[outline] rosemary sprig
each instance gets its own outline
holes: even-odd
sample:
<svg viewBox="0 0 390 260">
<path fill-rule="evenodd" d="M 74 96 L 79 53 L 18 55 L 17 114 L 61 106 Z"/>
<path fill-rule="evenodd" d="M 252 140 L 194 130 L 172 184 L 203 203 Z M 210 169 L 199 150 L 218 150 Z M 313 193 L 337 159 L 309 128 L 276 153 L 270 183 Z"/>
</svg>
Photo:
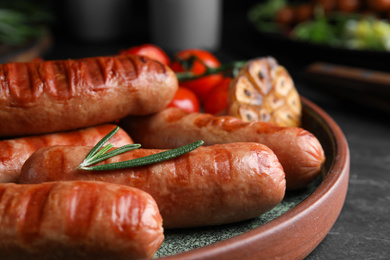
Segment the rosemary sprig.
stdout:
<svg viewBox="0 0 390 260">
<path fill-rule="evenodd" d="M 25 0 L 15 1 L 9 0 L 5 1 L 1 1 L 0 14 L 0 44 L 3 44 L 11 46 L 17 46 L 25 44 L 30 40 L 42 36 L 45 32 L 43 25 L 46 25 L 54 21 L 54 16 L 48 11 L 48 7 L 44 2 L 40 3 L 36 1 Z"/>
<path fill-rule="evenodd" d="M 143 157 L 125 161 L 100 165 L 90 166 L 98 162 L 108 159 L 112 157 L 131 150 L 137 149 L 142 146 L 139 144 L 128 144 L 113 150 L 109 152 L 108 151 L 113 148 L 113 144 L 103 145 L 120 129 L 117 127 L 113 130 L 100 141 L 97 144 L 90 152 L 86 157 L 82 163 L 78 167 L 78 169 L 86 170 L 90 171 L 95 170 L 110 170 L 127 168 L 141 166 L 160 162 L 174 158 L 189 152 L 199 147 L 204 143 L 202 140 L 194 142 L 190 144 L 181 147 L 155 154 Z"/>
</svg>

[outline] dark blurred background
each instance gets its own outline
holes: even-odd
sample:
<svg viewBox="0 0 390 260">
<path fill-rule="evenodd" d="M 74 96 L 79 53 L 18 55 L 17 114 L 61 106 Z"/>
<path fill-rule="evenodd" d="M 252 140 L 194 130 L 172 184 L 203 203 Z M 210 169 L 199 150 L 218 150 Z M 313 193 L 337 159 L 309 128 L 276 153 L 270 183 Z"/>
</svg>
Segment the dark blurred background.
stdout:
<svg viewBox="0 0 390 260">
<path fill-rule="evenodd" d="M 385 85 L 380 85 L 375 93 L 370 91 L 374 81 L 365 81 L 374 74 L 366 72 L 360 75 L 360 80 L 348 85 L 345 81 L 335 80 L 330 83 L 321 78 L 314 81 L 308 81 L 306 70 L 309 65 L 318 61 L 341 65 L 386 72 L 389 71 L 390 51 L 358 50 L 332 47 L 325 45 L 291 40 L 284 35 L 259 31 L 248 19 L 248 12 L 254 5 L 266 2 L 257 0 L 233 1 L 221 1 L 221 40 L 219 46 L 212 51 L 222 63 L 265 56 L 272 56 L 288 70 L 294 80 L 298 92 L 318 105 L 338 123 L 348 139 L 351 153 L 351 171 L 350 184 L 345 205 L 339 218 L 323 242 L 309 255 L 308 259 L 386 259 L 389 255 L 389 203 L 389 134 L 390 124 L 387 119 L 390 111 L 390 75 L 385 76 Z M 45 60 L 60 59 L 70 59 L 117 54 L 121 50 L 145 43 L 152 43 L 149 5 L 152 1 L 119 0 L 112 23 L 103 22 L 106 18 L 98 14 L 90 14 L 102 3 L 116 3 L 118 0 L 81 0 L 45 1 L 41 0 L 19 1 L 0 0 L 0 8 L 18 5 L 22 2 L 37 3 L 52 16 L 44 20 L 47 30 L 43 37 L 12 46 L 0 44 L 0 58 L 2 63 L 11 60 L 24 61 L 38 57 Z M 10 16 L 0 16 L 0 25 L 9 18 L 15 23 L 19 23 L 21 18 L 11 12 Z M 388 11 L 384 8 L 379 8 L 380 15 L 385 18 Z M 385 25 L 384 36 L 389 38 L 390 32 Z M 390 4 L 390 1 L 369 1 L 375 3 Z M 296 0 L 294 4 L 313 2 Z M 92 21 L 92 27 L 86 27 L 87 21 Z M 28 9 L 27 14 L 38 13 Z M 337 3 L 346 2 L 341 0 L 332 0 Z M 317 35 L 324 40 L 324 34 Z M 371 80 L 376 80 L 380 77 L 371 77 Z M 338 18 L 348 17 L 344 14 Z M 271 1 L 277 3 L 282 0 Z M 27 32 L 34 33 L 34 29 Z M 35 16 L 30 18 L 35 21 Z"/>
<path fill-rule="evenodd" d="M 154 43 L 151 36 L 151 16 L 149 6 L 153 1 L 118 0 L 106 1 L 78 0 L 50 1 L 46 0 L 16 1 L 2 0 L 3 6 L 10 3 L 16 5 L 20 2 L 36 3 L 45 9 L 53 17 L 47 23 L 51 39 L 50 47 L 44 49 L 41 54 L 46 59 L 62 59 L 115 54 L 120 50 L 144 43 Z M 291 59 L 295 65 L 288 69 L 294 70 L 298 66 L 305 66 L 316 61 L 324 61 L 375 69 L 387 71 L 386 60 L 389 56 L 387 52 L 369 51 L 353 51 L 337 48 L 331 48 L 325 45 L 314 45 L 299 41 L 292 41 L 278 35 L 261 32 L 248 20 L 248 11 L 257 4 L 268 2 L 280 3 L 284 0 L 266 1 L 257 0 L 237 1 L 226 1 L 220 0 L 221 8 L 221 40 L 218 48 L 211 51 L 219 54 L 222 61 L 238 58 L 248 59 L 258 56 L 271 55 L 275 57 L 288 67 Z M 291 1 L 284 1 L 296 6 L 303 4 L 317 2 L 333 2 L 321 0 L 305 1 L 299 0 Z M 107 5 L 98 3 L 111 3 L 111 7 L 107 9 Z M 174 53 L 166 50 L 170 55 Z"/>
<path fill-rule="evenodd" d="M 121 25 L 121 30 L 117 37 L 113 37 L 112 39 L 91 41 L 79 37 L 75 37 L 75 31 L 72 32 L 71 19 L 77 19 L 71 16 L 65 7 L 66 1 L 53 1 L 50 6 L 55 15 L 55 20 L 51 27 L 54 40 L 53 48 L 60 48 L 64 45 L 73 44 L 79 46 L 80 51 L 84 45 L 86 49 L 77 53 L 73 52 L 69 53 L 61 53 L 62 57 L 57 57 L 51 56 L 51 52 L 47 53 L 46 57 L 51 58 L 63 58 L 79 56 L 88 56 L 95 55 L 97 50 L 102 46 L 102 55 L 115 53 L 119 49 L 126 48 L 147 42 L 151 42 L 150 29 L 150 22 L 148 8 L 148 1 L 135 1 L 128 1 L 128 10 L 125 10 L 127 23 Z M 230 47 L 228 39 L 233 38 L 243 42 L 251 40 L 249 39 L 241 39 L 235 38 L 239 36 L 243 29 L 247 29 L 248 24 L 247 19 L 247 12 L 249 8 L 260 1 L 248 0 L 250 1 L 221 1 L 222 5 L 222 40 L 221 49 Z M 107 46 L 112 46 L 112 53 L 108 50 Z M 71 14 L 76 15 L 73 12 Z"/>
</svg>

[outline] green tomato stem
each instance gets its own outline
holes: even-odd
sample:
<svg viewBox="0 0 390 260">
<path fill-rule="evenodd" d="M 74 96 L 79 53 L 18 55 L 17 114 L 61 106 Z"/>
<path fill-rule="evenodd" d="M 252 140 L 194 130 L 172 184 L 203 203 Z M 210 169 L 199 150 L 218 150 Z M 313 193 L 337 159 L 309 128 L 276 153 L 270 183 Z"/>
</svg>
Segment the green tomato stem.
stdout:
<svg viewBox="0 0 390 260">
<path fill-rule="evenodd" d="M 179 82 L 181 82 L 198 79 L 201 78 L 211 75 L 221 73 L 226 73 L 230 71 L 232 71 L 233 75 L 234 76 L 240 68 L 244 66 L 244 64 L 248 61 L 237 61 L 230 63 L 224 64 L 216 68 L 213 68 L 205 65 L 206 69 L 207 70 L 203 73 L 198 75 L 196 75 L 190 71 L 180 72 L 176 73 L 177 79 L 178 77 Z"/>
</svg>

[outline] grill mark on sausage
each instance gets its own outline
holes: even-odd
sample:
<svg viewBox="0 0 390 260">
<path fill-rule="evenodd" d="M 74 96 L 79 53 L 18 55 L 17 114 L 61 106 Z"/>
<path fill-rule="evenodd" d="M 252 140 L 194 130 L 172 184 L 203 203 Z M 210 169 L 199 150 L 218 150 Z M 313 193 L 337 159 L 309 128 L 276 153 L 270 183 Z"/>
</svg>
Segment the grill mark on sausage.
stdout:
<svg viewBox="0 0 390 260">
<path fill-rule="evenodd" d="M 14 156 L 12 156 L 14 149 L 13 145 L 11 145 L 11 142 L 7 141 L 0 141 L 0 161 L 1 165 L 3 165 L 8 166 L 9 164 L 7 163 L 9 159 L 10 158 Z"/>
<path fill-rule="evenodd" d="M 46 89 L 48 94 L 55 98 L 59 100 L 65 100 L 70 98 L 72 94 L 70 90 L 72 87 L 68 85 L 68 78 L 67 71 L 64 65 L 64 61 L 52 61 L 43 63 L 43 70 L 44 74 L 42 75 L 43 81 L 44 79 Z"/>
<path fill-rule="evenodd" d="M 73 142 L 72 140 L 81 140 L 82 145 L 91 145 L 88 141 L 89 135 L 81 131 L 73 131 L 73 132 L 68 135 L 70 136 L 66 136 L 66 142 L 70 144 L 74 143 Z M 96 131 L 97 128 L 95 128 L 90 131 Z M 92 133 L 89 134 L 92 135 Z M 113 142 L 113 140 L 110 141 Z"/>
<path fill-rule="evenodd" d="M 85 59 L 81 64 L 82 67 L 85 72 L 84 73 L 85 81 L 88 86 L 89 90 L 95 91 L 106 88 L 104 85 L 104 69 L 101 65 L 98 59 Z"/>
<path fill-rule="evenodd" d="M 162 72 L 165 76 L 167 73 L 166 66 L 164 64 L 160 63 L 159 64 Z"/>
<path fill-rule="evenodd" d="M 29 79 L 29 81 L 31 85 L 32 93 L 32 101 L 36 101 L 42 93 L 44 84 L 41 77 L 40 70 L 41 64 L 39 63 L 29 63 L 27 64 Z"/>
<path fill-rule="evenodd" d="M 38 209 L 40 210 L 39 215 L 39 229 L 37 230 L 41 230 L 41 226 L 43 222 L 43 217 L 50 204 L 50 200 L 48 199 L 52 196 L 50 196 L 53 192 L 53 190 L 58 186 L 55 182 L 51 182 L 49 187 L 46 191 L 46 193 L 41 204 L 41 207 Z M 49 185 L 48 183 L 47 185 Z"/>
<path fill-rule="evenodd" d="M 178 121 L 185 118 L 188 114 L 184 110 L 178 109 L 166 114 L 164 120 L 165 118 L 166 122 L 171 123 L 177 121 Z"/>
<path fill-rule="evenodd" d="M 31 73 L 29 64 L 27 62 L 26 65 L 26 79 L 25 81 L 26 89 L 30 89 L 29 90 L 26 94 L 30 95 L 27 97 L 26 98 L 26 102 L 28 98 L 29 99 L 28 101 L 30 102 L 35 101 L 35 88 L 36 86 Z M 21 84 L 23 84 L 22 82 Z"/>
<path fill-rule="evenodd" d="M 96 207 L 99 203 L 97 200 L 97 193 L 95 185 L 83 185 L 77 189 L 73 189 L 70 194 L 71 200 L 68 211 L 69 211 L 66 221 L 65 233 L 73 239 L 76 240 L 81 240 L 87 237 L 91 225 L 92 217 Z"/>
<path fill-rule="evenodd" d="M 66 165 L 65 158 L 59 154 L 59 156 L 55 156 L 55 155 L 56 154 L 51 154 L 51 156 L 49 158 L 54 156 L 56 157 L 51 159 L 54 159 L 59 162 L 58 164 L 59 168 L 58 166 L 58 172 L 60 172 L 64 169 L 66 169 Z M 58 154 L 59 152 L 57 149 L 56 153 Z M 50 161 L 49 159 L 48 161 Z"/>
<path fill-rule="evenodd" d="M 113 66 L 115 73 L 116 79 L 118 83 L 118 85 L 122 85 L 125 84 L 125 72 L 123 66 L 123 64 L 120 59 L 116 58 L 114 58 L 113 61 Z"/>
<path fill-rule="evenodd" d="M 194 125 L 199 128 L 205 127 L 210 125 L 211 124 L 213 120 L 213 116 L 208 114 L 206 114 L 196 117 L 194 121 Z"/>
<path fill-rule="evenodd" d="M 260 135 L 265 134 L 270 134 L 275 133 L 279 131 L 284 131 L 288 128 L 284 127 L 275 125 L 271 123 L 265 122 L 248 122 L 248 126 L 250 127 L 252 125 L 256 131 L 256 133 Z"/>
<path fill-rule="evenodd" d="M 311 138 L 315 137 L 312 133 L 304 129 L 299 129 L 299 131 L 297 131 L 297 136 L 301 137 L 303 136 L 307 136 L 305 137 Z"/>
<path fill-rule="evenodd" d="M 0 185 L 0 206 L 2 203 L 3 197 L 4 191 L 5 193 L 5 187 L 4 189 L 5 186 L 1 184 Z"/>
<path fill-rule="evenodd" d="M 97 127 L 94 129 L 98 134 L 103 136 L 108 134 L 108 133 L 114 129 L 114 125 L 110 125 L 109 124 L 105 125 L 100 126 L 102 127 Z M 117 134 L 112 137 L 113 139 L 114 137 L 118 135 Z"/>
<path fill-rule="evenodd" d="M 31 102 L 32 96 L 32 88 L 31 83 L 29 80 L 27 64 L 25 63 L 10 63 L 5 65 L 7 73 L 7 78 L 9 90 L 9 93 L 15 104 L 25 104 Z"/>
<path fill-rule="evenodd" d="M 40 230 L 45 207 L 43 207 L 47 204 L 48 196 L 55 185 L 52 183 L 44 185 L 40 186 L 30 186 L 28 189 L 27 194 L 22 194 L 27 197 L 26 199 L 28 200 L 24 209 L 23 217 L 20 224 L 22 232 L 20 233 L 22 241 L 26 243 L 31 243 L 35 239 L 40 236 Z"/>
<path fill-rule="evenodd" d="M 40 137 L 36 137 L 26 138 L 25 140 L 21 139 L 20 140 L 21 144 L 23 141 L 23 145 L 26 147 L 26 151 L 28 147 L 29 149 L 27 150 L 34 151 L 35 151 L 42 147 L 45 147 L 50 145 L 51 144 L 50 140 L 48 136 L 42 136 Z"/>
<path fill-rule="evenodd" d="M 7 78 L 6 71 L 4 69 L 4 65 L 0 65 L 0 100 L 2 99 L 6 99 L 9 94 L 9 90 L 8 83 L 6 79 Z"/>
<path fill-rule="evenodd" d="M 69 88 L 70 96 L 74 96 L 80 92 L 84 89 L 86 85 L 85 82 L 85 75 L 84 77 L 83 72 L 81 69 L 81 64 L 84 62 L 77 60 L 66 60 L 62 63 L 64 64 L 65 73 L 67 76 L 67 80 Z"/>
<path fill-rule="evenodd" d="M 64 87 L 64 91 L 66 90 L 68 97 L 69 98 L 74 96 L 75 92 L 76 81 L 75 83 L 73 80 L 74 79 L 78 80 L 76 79 L 74 75 L 74 70 L 73 70 L 71 65 L 74 64 L 78 63 L 78 61 L 66 60 L 63 62 L 59 62 L 60 66 L 63 70 L 63 74 L 65 78 L 65 80 L 64 80 L 66 83 Z"/>
<path fill-rule="evenodd" d="M 10 73 L 8 68 L 9 64 L 5 64 L 1 67 L 3 67 L 4 75 L 4 83 L 5 83 L 8 94 L 12 100 L 13 97 L 14 99 L 14 94 L 12 90 L 12 83 L 10 81 Z M 14 103 L 13 101 L 12 103 Z"/>
<path fill-rule="evenodd" d="M 142 214 L 144 209 L 142 203 L 140 203 L 140 200 L 133 197 L 132 194 L 126 194 L 121 190 L 117 190 L 115 194 L 114 205 L 116 206 L 112 208 L 112 213 L 111 224 L 112 228 L 117 232 L 117 236 L 126 237 L 131 234 L 131 228 L 138 227 L 141 222 L 142 224 Z"/>
<path fill-rule="evenodd" d="M 95 138 L 96 135 L 92 132 L 96 128 L 92 128 L 87 130 L 88 134 L 86 133 L 82 130 L 70 131 L 62 134 L 46 135 L 42 135 L 38 141 L 37 139 L 37 145 L 35 148 L 36 150 L 42 147 L 45 147 L 55 145 L 71 145 L 76 143 L 79 145 L 93 145 L 88 142 L 88 138 L 91 137 L 91 139 Z"/>
<path fill-rule="evenodd" d="M 11 190 L 13 189 L 9 187 L 16 187 L 14 186 L 9 186 L 6 184 L 2 184 L 0 187 L 1 187 L 3 191 L 2 194 L 2 199 L 0 200 L 1 204 L 0 205 L 0 209 L 2 212 L 0 211 L 2 214 L 0 219 L 1 219 L 0 223 L 6 223 L 11 221 L 15 221 L 15 219 L 10 219 L 9 216 L 10 215 L 9 213 L 12 209 L 12 203 L 15 196 L 13 197 L 8 195 L 10 188 Z M 13 224 L 11 223 L 10 223 L 11 225 Z M 3 197 L 4 194 L 4 199 Z"/>
<path fill-rule="evenodd" d="M 116 79 L 116 74 L 114 69 L 113 68 L 113 60 L 112 58 L 100 57 L 96 59 L 98 59 L 98 65 L 100 66 L 100 70 L 102 74 L 103 82 L 105 85 L 109 86 L 113 85 L 113 83 Z"/>
<path fill-rule="evenodd" d="M 139 74 L 138 68 L 134 57 L 126 56 L 126 59 L 130 62 L 127 64 L 131 64 L 132 65 L 132 69 L 128 68 L 126 68 L 127 76 L 130 79 L 137 78 Z"/>
<path fill-rule="evenodd" d="M 123 83 L 127 85 L 127 86 L 133 83 L 132 81 L 138 77 L 137 72 L 135 64 L 132 60 L 127 57 L 122 56 L 116 59 L 116 63 L 119 69 L 120 75 L 121 73 L 121 78 L 123 81 Z"/>
<path fill-rule="evenodd" d="M 129 208 L 131 209 L 130 217 L 131 215 L 131 221 L 129 217 L 124 220 L 128 220 L 124 222 L 124 230 L 127 233 L 121 232 L 125 234 L 123 235 L 128 235 L 128 232 L 133 224 L 134 226 L 139 227 L 142 222 L 142 216 L 145 210 L 145 204 L 140 202 L 142 201 L 132 196 L 126 196 L 126 199 L 131 201 L 127 204 L 129 204 Z M 129 216 L 128 212 L 126 215 Z"/>
<path fill-rule="evenodd" d="M 229 151 L 225 149 L 214 149 L 212 154 L 214 163 L 215 171 L 215 175 L 219 180 L 228 181 L 232 179 L 233 178 L 231 168 L 232 170 L 233 159 L 231 155 L 230 151 Z"/>
<path fill-rule="evenodd" d="M 233 132 L 246 127 L 247 125 L 248 124 L 236 118 L 230 117 L 215 117 L 213 121 L 212 122 L 212 126 L 215 127 L 220 127 L 223 131 L 228 132 Z"/>
</svg>

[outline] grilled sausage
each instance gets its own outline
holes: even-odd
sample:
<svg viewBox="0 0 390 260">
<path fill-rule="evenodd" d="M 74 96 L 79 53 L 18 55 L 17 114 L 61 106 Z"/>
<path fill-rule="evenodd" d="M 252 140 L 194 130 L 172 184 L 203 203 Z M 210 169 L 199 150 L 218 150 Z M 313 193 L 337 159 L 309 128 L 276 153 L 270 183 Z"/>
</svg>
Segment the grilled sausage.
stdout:
<svg viewBox="0 0 390 260">
<path fill-rule="evenodd" d="M 36 136 L 24 137 L 0 141 L 0 183 L 16 182 L 19 176 L 23 164 L 32 153 L 42 147 L 56 145 L 78 145 L 93 146 L 99 142 L 103 137 L 116 127 L 116 125 L 106 124 L 95 127 L 91 127 L 79 130 Z M 113 145 L 122 146 L 133 142 L 126 132 L 119 128 L 118 132 L 109 140 Z"/>
<path fill-rule="evenodd" d="M 198 148 L 188 153 L 170 160 L 147 166 L 108 171 L 85 171 L 76 169 L 91 149 L 86 147 L 59 146 L 43 148 L 34 153 L 26 162 L 23 167 L 19 183 L 39 183 L 48 181 L 67 180 L 92 180 L 109 182 L 127 185 L 138 188 L 147 192 L 156 200 L 164 223 L 164 228 L 177 228 L 214 225 L 239 221 L 255 217 L 273 208 L 283 199 L 285 192 L 285 177 L 282 167 L 273 152 L 265 146 L 257 143 L 231 143 Z M 156 153 L 162 150 L 137 149 L 112 158 L 103 163 L 108 163 L 137 158 Z"/>
<path fill-rule="evenodd" d="M 28 259 L 32 260 L 91 259 L 137 259 L 152 258 L 164 239 L 161 216 L 155 202 L 150 195 L 138 189 L 120 185 L 97 182 L 52 182 L 50 183 L 21 185 L 12 183 L 0 184 L 0 254 L 2 259 L 13 260 Z"/>
<path fill-rule="evenodd" d="M 0 127 L 0 137 L 10 137 L 70 130 L 112 122 L 129 114 L 142 115 L 157 112 L 167 106 L 172 99 L 178 87 L 177 79 L 173 71 L 163 64 L 146 57 L 121 55 L 114 57 L 101 57 L 72 60 L 51 61 L 27 63 L 11 63 L 0 65 L 0 120 L 2 127 Z"/>
<path fill-rule="evenodd" d="M 323 148 L 317 138 L 309 132 L 299 127 L 282 127 L 264 122 L 244 122 L 234 117 L 228 116 L 215 117 L 209 114 L 195 113 L 189 114 L 177 108 L 168 108 L 152 116 L 126 118 L 121 124 L 124 130 L 130 134 L 135 142 L 141 143 L 144 148 L 151 148 L 168 149 L 180 146 L 198 140 L 204 140 L 204 145 L 210 145 L 222 143 L 241 142 L 258 142 L 264 144 L 273 150 L 277 156 L 283 167 L 286 175 L 286 183 L 288 191 L 305 187 L 317 177 L 325 160 Z"/>
</svg>

